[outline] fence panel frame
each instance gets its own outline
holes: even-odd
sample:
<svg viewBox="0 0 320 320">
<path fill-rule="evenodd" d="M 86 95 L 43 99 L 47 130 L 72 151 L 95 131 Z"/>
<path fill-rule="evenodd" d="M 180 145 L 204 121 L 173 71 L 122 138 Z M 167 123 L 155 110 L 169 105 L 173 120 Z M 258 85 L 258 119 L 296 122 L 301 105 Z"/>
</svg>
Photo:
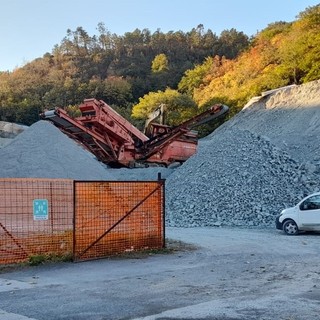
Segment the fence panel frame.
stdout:
<svg viewBox="0 0 320 320">
<path fill-rule="evenodd" d="M 159 213 L 157 217 L 160 221 L 159 223 L 160 231 L 160 240 L 156 240 L 162 244 L 155 246 L 150 246 L 150 249 L 160 249 L 165 247 L 165 179 L 161 179 L 160 173 L 158 176 L 158 180 L 154 181 L 86 181 L 74 180 L 74 237 L 73 260 L 76 261 L 82 261 L 103 258 L 112 255 L 107 253 L 101 255 L 90 257 L 80 258 L 103 239 L 135 212 L 141 205 L 156 193 L 159 193 L 158 199 L 159 203 Z M 112 224 L 106 229 L 90 243 L 88 243 L 85 249 L 79 251 L 79 247 L 77 244 L 77 226 L 78 220 L 81 215 L 77 213 L 77 185 L 82 184 L 91 184 L 89 183 L 98 184 L 103 184 L 107 185 L 118 184 L 119 186 L 128 185 L 140 185 L 142 186 L 147 184 L 151 185 L 155 185 L 155 188 L 148 194 L 131 207 L 131 209 L 123 213 L 121 217 Z M 127 251 L 132 251 L 128 248 L 123 250 L 119 250 L 114 254 L 120 254 Z M 131 236 L 128 229 L 126 235 Z M 139 248 L 131 250 L 134 251 L 139 250 Z"/>
<path fill-rule="evenodd" d="M 23 262 L 27 261 L 34 257 L 40 256 L 44 259 L 49 257 L 58 256 L 64 257 L 71 256 L 72 251 L 73 231 L 73 181 L 69 179 L 8 178 L 0 178 L 0 185 L 0 264 L 7 264 Z M 46 213 L 45 217 L 38 215 L 38 207 L 34 205 L 41 199 L 47 201 Z"/>
</svg>

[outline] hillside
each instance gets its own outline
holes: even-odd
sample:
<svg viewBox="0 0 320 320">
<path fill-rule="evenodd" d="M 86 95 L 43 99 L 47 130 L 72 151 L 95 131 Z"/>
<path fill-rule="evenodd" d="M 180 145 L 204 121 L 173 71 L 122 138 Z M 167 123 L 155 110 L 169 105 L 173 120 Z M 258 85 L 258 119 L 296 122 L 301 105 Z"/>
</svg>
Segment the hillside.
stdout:
<svg viewBox="0 0 320 320">
<path fill-rule="evenodd" d="M 55 46 L 52 52 L 44 55 L 11 72 L 0 72 L 0 120 L 25 124 L 29 126 L 39 120 L 39 112 L 61 106 L 72 114 L 78 113 L 77 107 L 84 99 L 93 98 L 105 101 L 122 115 L 138 126 L 146 120 L 147 115 L 161 104 L 166 104 L 168 112 L 167 123 L 175 125 L 218 102 L 222 102 L 230 106 L 230 114 L 235 115 L 249 99 L 259 94 L 263 91 L 294 84 L 303 84 L 320 78 L 320 3 L 297 14 L 296 20 L 291 22 L 270 22 L 267 27 L 251 38 L 234 29 L 224 30 L 218 37 L 210 30 L 205 30 L 201 24 L 189 32 L 173 31 L 166 33 L 137 29 L 122 36 L 110 34 L 103 24 L 98 27 L 98 35 L 91 36 L 80 26 L 75 31 L 70 30 L 59 46 Z"/>
</svg>

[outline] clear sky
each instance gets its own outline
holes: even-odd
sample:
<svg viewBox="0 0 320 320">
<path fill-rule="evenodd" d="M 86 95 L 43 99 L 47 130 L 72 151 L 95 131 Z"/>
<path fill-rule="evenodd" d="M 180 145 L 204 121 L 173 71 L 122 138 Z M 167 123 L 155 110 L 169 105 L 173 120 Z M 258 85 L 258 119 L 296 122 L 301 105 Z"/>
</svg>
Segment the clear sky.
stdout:
<svg viewBox="0 0 320 320">
<path fill-rule="evenodd" d="M 172 31 L 180 31 L 187 32 L 201 24 L 203 25 L 205 30 L 210 29 L 219 36 L 222 30 L 234 28 L 250 36 L 255 34 L 263 29 L 270 23 L 278 21 L 292 22 L 299 13 L 307 8 L 318 4 L 319 0 L 182 0 L 29 0 L 0 0 L 0 37 L 1 41 L 0 54 L 0 71 L 11 70 L 37 58 L 52 50 L 55 44 L 59 44 L 66 35 L 67 28 L 73 30 L 80 26 L 92 36 L 98 33 L 96 28 L 99 22 L 103 22 L 109 31 L 118 35 L 122 35 L 126 32 L 132 32 L 137 28 L 141 30 L 147 28 L 153 33 L 158 29 L 165 33 Z"/>
</svg>

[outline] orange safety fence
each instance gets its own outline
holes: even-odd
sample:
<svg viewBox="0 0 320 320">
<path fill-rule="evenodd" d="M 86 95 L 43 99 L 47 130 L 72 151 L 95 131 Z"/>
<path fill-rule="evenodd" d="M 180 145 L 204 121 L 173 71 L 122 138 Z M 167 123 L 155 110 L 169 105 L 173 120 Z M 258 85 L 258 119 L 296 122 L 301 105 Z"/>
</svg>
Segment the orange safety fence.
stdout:
<svg viewBox="0 0 320 320">
<path fill-rule="evenodd" d="M 116 253 L 132 251 L 144 249 L 154 249 L 164 247 L 164 187 L 163 182 L 159 181 L 155 182 L 79 182 L 75 181 L 75 239 L 74 260 L 82 260 L 96 258 Z"/>
<path fill-rule="evenodd" d="M 72 256 L 76 261 L 99 258 L 114 254 L 135 250 L 163 248 L 164 244 L 164 179 L 153 182 L 78 181 L 57 179 L 0 179 L 0 264 L 6 264 L 27 261 L 30 257 L 39 255 Z"/>
<path fill-rule="evenodd" d="M 48 255 L 52 254 L 61 255 L 66 255 L 72 253 L 73 237 L 72 239 L 73 225 L 73 180 L 37 179 L 0 179 L 0 264 L 14 263 L 28 260 L 29 257 L 37 255 Z"/>
</svg>

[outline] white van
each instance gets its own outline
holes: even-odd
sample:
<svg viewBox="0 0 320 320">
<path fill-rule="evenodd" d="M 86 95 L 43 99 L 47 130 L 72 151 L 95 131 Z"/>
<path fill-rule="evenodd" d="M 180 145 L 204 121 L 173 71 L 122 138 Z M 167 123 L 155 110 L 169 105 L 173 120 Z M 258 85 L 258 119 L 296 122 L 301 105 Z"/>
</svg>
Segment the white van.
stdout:
<svg viewBox="0 0 320 320">
<path fill-rule="evenodd" d="M 295 235 L 302 231 L 320 231 L 320 192 L 316 192 L 306 197 L 302 200 L 294 207 L 284 209 L 281 213 L 276 219 L 276 228 L 284 231 L 288 235 Z"/>
</svg>

